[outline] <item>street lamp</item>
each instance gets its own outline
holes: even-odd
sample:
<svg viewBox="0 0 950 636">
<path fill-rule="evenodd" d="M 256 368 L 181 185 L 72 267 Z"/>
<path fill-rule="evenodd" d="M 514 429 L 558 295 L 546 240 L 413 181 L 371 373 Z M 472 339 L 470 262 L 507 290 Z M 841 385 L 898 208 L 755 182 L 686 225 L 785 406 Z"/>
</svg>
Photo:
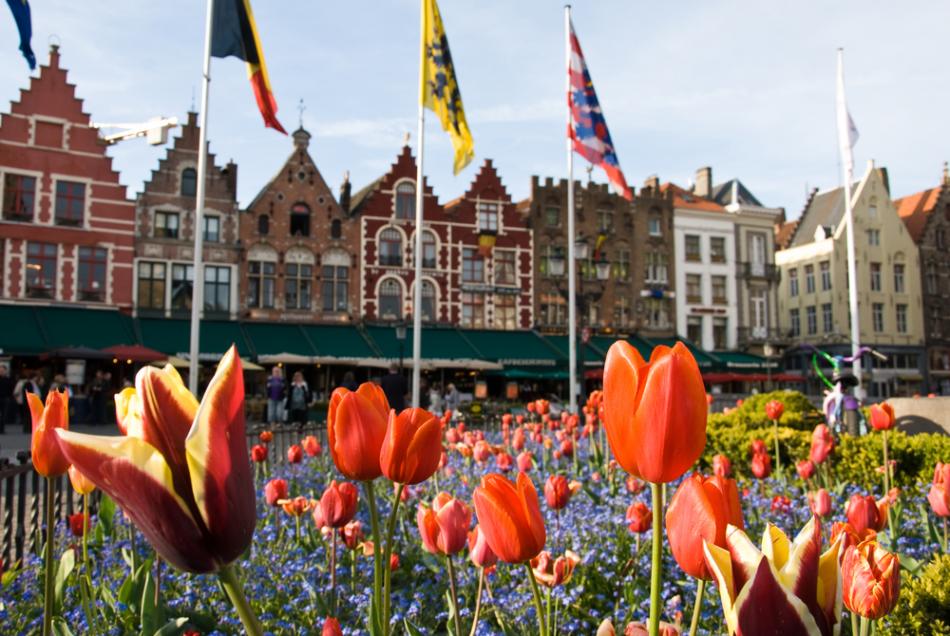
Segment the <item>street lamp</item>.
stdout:
<svg viewBox="0 0 950 636">
<path fill-rule="evenodd" d="M 587 242 L 581 235 L 575 239 L 574 245 L 575 259 L 579 261 L 586 261 L 588 258 L 589 247 Z"/>
<path fill-rule="evenodd" d="M 556 250 L 547 257 L 548 270 L 551 276 L 560 277 L 564 275 L 566 260 L 560 250 Z"/>
<path fill-rule="evenodd" d="M 395 324 L 395 334 L 396 338 L 399 343 L 399 363 L 400 375 L 403 371 L 404 346 L 407 334 L 407 325 L 403 322 Z"/>
<path fill-rule="evenodd" d="M 597 281 L 606 282 L 610 276 L 610 264 L 605 255 L 602 255 L 595 265 Z"/>
</svg>

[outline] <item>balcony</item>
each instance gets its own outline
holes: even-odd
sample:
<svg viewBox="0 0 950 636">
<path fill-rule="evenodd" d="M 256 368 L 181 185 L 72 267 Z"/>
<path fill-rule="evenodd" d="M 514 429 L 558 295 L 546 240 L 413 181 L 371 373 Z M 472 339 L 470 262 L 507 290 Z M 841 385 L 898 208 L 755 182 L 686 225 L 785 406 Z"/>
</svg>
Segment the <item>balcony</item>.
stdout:
<svg viewBox="0 0 950 636">
<path fill-rule="evenodd" d="M 789 338 L 787 333 L 775 328 L 755 327 L 739 327 L 737 330 L 738 346 L 742 348 L 749 345 L 764 344 L 767 342 L 776 345 L 788 342 Z"/>
<path fill-rule="evenodd" d="M 780 281 L 780 276 L 778 268 L 773 264 L 757 262 L 743 262 L 741 271 L 744 278 L 763 279 L 775 282 Z"/>
</svg>

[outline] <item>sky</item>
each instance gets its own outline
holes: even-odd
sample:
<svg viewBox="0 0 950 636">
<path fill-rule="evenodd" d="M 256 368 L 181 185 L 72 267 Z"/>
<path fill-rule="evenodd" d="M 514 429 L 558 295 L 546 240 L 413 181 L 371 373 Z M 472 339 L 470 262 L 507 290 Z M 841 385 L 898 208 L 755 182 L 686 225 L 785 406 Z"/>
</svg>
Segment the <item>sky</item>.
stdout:
<svg viewBox="0 0 950 636">
<path fill-rule="evenodd" d="M 615 0 L 576 1 L 572 17 L 627 181 L 638 188 L 650 174 L 687 186 L 700 166 L 712 166 L 715 183 L 738 177 L 766 206 L 785 207 L 789 218 L 800 215 L 809 188 L 829 189 L 840 184 L 834 113 L 836 48 L 844 47 L 848 105 L 861 136 L 854 151 L 859 176 L 870 159 L 887 168 L 894 197 L 937 186 L 944 161 L 950 158 L 950 83 L 948 79 L 950 3 L 864 1 L 775 3 L 754 1 L 650 3 Z M 355 191 L 389 170 L 408 131 L 415 151 L 419 55 L 419 0 L 254 0 L 253 7 L 282 123 L 289 131 L 298 127 L 303 99 L 303 126 L 313 134 L 310 151 L 326 181 L 336 190 L 348 170 Z M 453 176 L 450 141 L 430 115 L 426 130 L 425 171 L 441 202 L 463 194 L 485 158 L 492 158 L 515 201 L 529 196 L 531 175 L 565 177 L 564 4 L 545 0 L 439 0 L 475 146 L 476 158 L 459 176 Z M 184 117 L 200 101 L 205 3 L 193 0 L 32 0 L 34 49 L 41 64 L 47 63 L 49 43 L 58 43 L 69 75 L 94 122 L 142 122 L 156 115 Z M 239 201 L 245 206 L 280 168 L 293 148 L 290 139 L 263 126 L 241 60 L 213 59 L 208 131 L 212 150 L 221 162 L 232 159 L 239 164 Z M 5 112 L 30 80 L 11 15 L 0 7 L 0 108 Z M 140 191 L 165 150 L 138 139 L 117 144 L 109 151 L 131 196 Z M 574 178 L 586 179 L 585 162 L 577 157 Z M 604 172 L 594 169 L 593 180 L 605 183 Z"/>
</svg>

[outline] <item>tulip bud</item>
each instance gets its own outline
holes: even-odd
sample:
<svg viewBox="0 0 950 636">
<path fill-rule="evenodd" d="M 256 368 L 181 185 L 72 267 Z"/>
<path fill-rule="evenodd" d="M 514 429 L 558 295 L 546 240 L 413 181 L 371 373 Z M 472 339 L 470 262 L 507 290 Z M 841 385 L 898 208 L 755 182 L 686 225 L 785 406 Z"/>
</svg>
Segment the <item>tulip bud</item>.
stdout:
<svg viewBox="0 0 950 636">
<path fill-rule="evenodd" d="M 880 431 L 893 429 L 895 422 L 895 415 L 893 407 L 887 401 L 879 404 L 873 404 L 870 408 L 870 423 L 873 428 Z"/>
<path fill-rule="evenodd" d="M 796 470 L 800 478 L 807 481 L 809 479 L 814 475 L 815 469 L 815 465 L 811 460 L 805 459 L 807 460 L 801 460 L 796 462 Z"/>
<path fill-rule="evenodd" d="M 732 477 L 731 476 L 732 469 L 731 462 L 728 457 L 722 454 L 718 454 L 713 457 L 713 469 L 714 475 L 726 478 Z"/>
<path fill-rule="evenodd" d="M 323 623 L 322 630 L 322 636 L 342 636 L 342 629 L 337 619 L 333 617 L 326 617 Z"/>
<path fill-rule="evenodd" d="M 264 431 L 260 432 L 259 437 L 260 442 L 266 445 L 273 441 L 273 432 L 269 430 Z"/>
<path fill-rule="evenodd" d="M 417 524 L 423 543 L 423 547 L 429 552 L 435 554 L 451 555 L 457 553 L 466 545 L 469 527 L 471 520 L 471 511 L 464 503 L 445 492 L 440 492 L 434 500 L 431 507 L 420 504 L 417 514 Z"/>
<path fill-rule="evenodd" d="M 887 525 L 887 511 L 888 505 L 886 500 L 876 501 L 872 495 L 863 495 L 856 493 L 851 497 L 846 505 L 845 511 L 848 521 L 855 530 L 859 532 L 869 529 L 879 532 Z"/>
<path fill-rule="evenodd" d="M 820 517 L 825 517 L 830 513 L 831 507 L 831 501 L 830 496 L 827 490 L 822 488 L 817 491 L 808 493 L 808 499 L 810 508 L 812 512 Z"/>
<path fill-rule="evenodd" d="M 616 636 L 616 632 L 612 623 L 609 618 L 605 618 L 599 625 L 595 636 Z"/>
<path fill-rule="evenodd" d="M 825 424 L 819 424 L 813 431 L 810 453 L 810 458 L 813 463 L 818 465 L 824 462 L 833 450 L 834 446 L 834 438 L 831 432 Z"/>
<path fill-rule="evenodd" d="M 509 563 L 522 563 L 536 556 L 544 546 L 546 534 L 535 487 L 526 473 L 519 473 L 514 484 L 500 474 L 489 474 L 482 477 L 481 483 L 473 492 L 473 500 L 479 522 L 480 532 L 484 533 L 491 549 L 502 560 Z"/>
<path fill-rule="evenodd" d="M 469 555 L 472 562 L 478 567 L 485 568 L 493 566 L 497 562 L 498 558 L 492 550 L 487 541 L 484 534 L 480 530 L 478 524 L 469 534 L 468 539 Z"/>
<path fill-rule="evenodd" d="M 518 470 L 525 473 L 530 471 L 533 466 L 533 457 L 531 451 L 524 451 L 517 456 L 517 462 Z"/>
<path fill-rule="evenodd" d="M 344 543 L 348 549 L 355 550 L 363 539 L 362 524 L 359 520 L 354 520 L 345 525 L 342 532 Z"/>
<path fill-rule="evenodd" d="M 704 543 L 725 548 L 727 526 L 731 525 L 741 529 L 743 522 L 735 480 L 716 477 L 706 478 L 696 472 L 682 481 L 673 496 L 666 513 L 666 529 L 671 552 L 683 571 L 691 576 L 708 580 L 712 578 L 704 554 Z"/>
<path fill-rule="evenodd" d="M 378 464 L 386 477 L 397 483 L 416 484 L 426 480 L 438 469 L 442 452 L 442 430 L 440 421 L 435 415 L 422 408 L 409 408 L 398 414 L 393 409 L 389 413 L 385 435 L 380 451 Z"/>
<path fill-rule="evenodd" d="M 843 590 L 843 603 L 851 611 L 866 618 L 877 620 L 890 613 L 896 605 L 899 596 L 900 582 L 899 561 L 896 555 L 885 550 L 874 539 L 849 548 L 845 551 L 841 567 Z"/>
<path fill-rule="evenodd" d="M 265 485 L 264 492 L 267 505 L 273 507 L 277 506 L 279 500 L 283 500 L 288 498 L 288 485 L 286 481 L 278 478 L 268 481 Z"/>
<path fill-rule="evenodd" d="M 768 452 L 767 446 L 764 441 L 760 439 L 756 439 L 751 442 L 751 455 L 766 453 Z"/>
<path fill-rule="evenodd" d="M 512 457 L 509 453 L 503 451 L 496 455 L 496 462 L 498 469 L 505 473 L 509 472 L 512 468 L 514 461 Z"/>
<path fill-rule="evenodd" d="M 68 469 L 68 475 L 72 486 L 76 492 L 82 495 L 87 495 L 94 491 L 96 487 L 95 484 L 79 471 L 76 467 L 71 465 Z"/>
<path fill-rule="evenodd" d="M 302 441 L 303 449 L 307 456 L 312 457 L 321 455 L 322 451 L 322 447 L 318 439 L 312 435 L 308 435 Z"/>
<path fill-rule="evenodd" d="M 323 494 L 319 502 L 314 508 L 314 517 L 316 523 L 318 512 L 323 523 L 317 525 L 335 528 L 341 528 L 351 521 L 356 512 L 358 500 L 358 488 L 350 482 L 339 483 L 333 480 Z"/>
<path fill-rule="evenodd" d="M 88 514 L 79 512 L 68 516 L 69 525 L 72 535 L 76 537 L 83 537 L 84 531 L 88 534 L 90 526 L 90 519 Z"/>
<path fill-rule="evenodd" d="M 752 458 L 751 465 L 751 470 L 754 476 L 759 479 L 765 479 L 770 475 L 772 470 L 770 456 L 766 453 L 755 453 Z"/>
<path fill-rule="evenodd" d="M 266 461 L 268 453 L 267 447 L 261 444 L 257 444 L 251 447 L 251 459 L 256 463 L 261 463 Z"/>
<path fill-rule="evenodd" d="M 287 459 L 290 464 L 296 464 L 301 462 L 303 457 L 303 450 L 300 445 L 294 444 L 289 447 L 287 451 Z"/>
<path fill-rule="evenodd" d="M 544 490 L 544 495 L 547 503 L 550 508 L 556 510 L 560 510 L 566 506 L 570 498 L 571 494 L 567 478 L 562 475 L 550 475 L 545 483 Z"/>
<path fill-rule="evenodd" d="M 33 465 L 36 472 L 45 477 L 55 477 L 66 473 L 70 465 L 70 461 L 63 453 L 56 437 L 56 429 L 68 430 L 68 394 L 52 389 L 47 396 L 45 405 L 36 394 L 28 392 L 26 396 L 32 420 L 31 451 Z"/>
<path fill-rule="evenodd" d="M 935 471 L 933 481 L 930 489 L 927 498 L 935 514 L 940 517 L 950 517 L 950 463 L 945 464 L 938 462 L 935 467 Z"/>
<path fill-rule="evenodd" d="M 782 402 L 778 400 L 772 400 L 765 404 L 765 411 L 768 418 L 773 421 L 778 420 L 781 418 L 784 412 L 784 406 Z"/>
<path fill-rule="evenodd" d="M 625 517 L 630 531 L 639 534 L 645 532 L 651 528 L 653 516 L 651 510 L 642 502 L 637 501 L 633 503 L 628 507 Z"/>
</svg>

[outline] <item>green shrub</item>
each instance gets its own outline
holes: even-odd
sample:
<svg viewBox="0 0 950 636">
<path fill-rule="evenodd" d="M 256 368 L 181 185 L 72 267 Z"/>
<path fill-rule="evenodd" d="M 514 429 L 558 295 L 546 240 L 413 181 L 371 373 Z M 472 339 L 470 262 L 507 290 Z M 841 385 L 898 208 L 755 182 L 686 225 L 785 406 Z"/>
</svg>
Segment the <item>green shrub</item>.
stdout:
<svg viewBox="0 0 950 636">
<path fill-rule="evenodd" d="M 877 634 L 912 634 L 925 636 L 950 634 L 950 571 L 950 555 L 945 554 L 936 556 L 921 572 L 919 577 L 915 577 L 908 571 L 902 569 L 900 597 L 894 611 L 878 625 Z"/>
<path fill-rule="evenodd" d="M 728 417 L 748 428 L 757 428 L 772 427 L 772 421 L 765 415 L 765 404 L 772 400 L 778 400 L 784 404 L 784 413 L 778 425 L 801 431 L 812 431 L 815 426 L 823 421 L 823 414 L 814 407 L 806 396 L 796 391 L 783 390 L 753 395 L 744 400 L 742 406 L 735 409 L 727 415 L 717 414 L 712 415 L 710 419 Z"/>
<path fill-rule="evenodd" d="M 701 461 L 703 471 L 711 471 L 712 459 L 716 454 L 723 454 L 732 461 L 733 475 L 751 477 L 750 463 L 751 455 L 750 447 L 754 439 L 761 439 L 766 444 L 775 467 L 773 432 L 771 427 L 749 427 L 742 424 L 740 419 L 731 415 L 710 417 L 707 427 L 707 441 L 705 453 Z M 782 467 L 792 466 L 796 460 L 807 457 L 810 449 L 811 433 L 782 426 L 778 430 L 781 454 Z"/>
</svg>

